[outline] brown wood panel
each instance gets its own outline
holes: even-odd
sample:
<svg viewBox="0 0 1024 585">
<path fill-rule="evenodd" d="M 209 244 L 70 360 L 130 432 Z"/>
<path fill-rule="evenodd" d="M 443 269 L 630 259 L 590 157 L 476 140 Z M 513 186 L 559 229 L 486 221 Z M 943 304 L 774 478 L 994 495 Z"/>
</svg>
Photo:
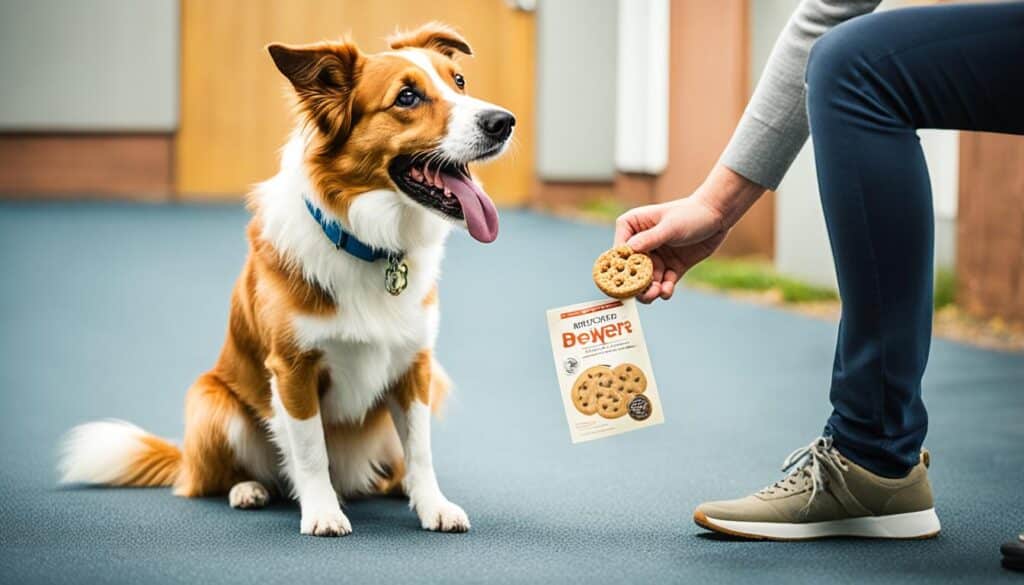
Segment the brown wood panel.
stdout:
<svg viewBox="0 0 1024 585">
<path fill-rule="evenodd" d="M 668 168 L 658 179 L 655 189 L 655 199 L 663 201 L 687 195 L 699 186 L 718 159 L 732 134 L 749 98 L 749 6 L 747 0 L 722 0 L 715 2 L 695 0 L 672 0 L 670 7 L 669 160 Z M 732 231 L 721 252 L 727 254 L 772 256 L 774 252 L 774 198 L 769 195 L 756 204 Z"/>
<path fill-rule="evenodd" d="M 171 195 L 173 186 L 172 175 L 173 137 L 162 134 L 0 134 L 0 196 L 11 198 L 116 198 L 148 200 L 165 200 Z"/>
<path fill-rule="evenodd" d="M 614 181 L 614 189 L 616 198 L 624 204 L 634 206 L 650 204 L 656 202 L 656 195 L 658 176 L 649 174 L 617 172 Z"/>
<path fill-rule="evenodd" d="M 538 195 L 531 200 L 532 207 L 544 211 L 563 211 L 572 212 L 581 205 L 588 202 L 606 200 L 615 196 L 613 184 L 609 182 L 591 182 L 541 181 L 537 180 L 532 191 Z"/>
<path fill-rule="evenodd" d="M 501 204 L 517 204 L 525 201 L 533 182 L 534 34 L 533 14 L 512 9 L 504 0 L 391 0 L 383 3 L 360 0 L 216 0 L 184 0 L 182 4 L 182 89 L 181 122 L 176 151 L 178 190 L 189 199 L 246 192 L 250 185 L 271 176 L 276 171 L 278 151 L 293 123 L 284 98 L 286 86 L 263 47 L 271 41 L 298 43 L 340 38 L 348 31 L 365 52 L 387 49 L 383 39 L 397 28 L 410 28 L 431 20 L 442 20 L 462 30 L 478 56 L 464 60 L 470 93 L 505 106 L 518 115 L 515 143 L 507 157 L 476 169 L 491 195 Z"/>
<path fill-rule="evenodd" d="M 653 175 L 630 173 L 617 173 L 613 181 L 551 181 L 537 180 L 533 189 L 530 204 L 531 208 L 542 211 L 554 210 L 572 213 L 588 203 L 613 200 L 624 206 L 632 207 L 654 203 L 654 187 L 657 177 Z"/>
<path fill-rule="evenodd" d="M 998 317 L 1024 323 L 1024 137 L 994 134 L 963 132 L 960 139 L 959 196 L 957 249 L 957 300 L 969 313 L 982 318 Z"/>
</svg>

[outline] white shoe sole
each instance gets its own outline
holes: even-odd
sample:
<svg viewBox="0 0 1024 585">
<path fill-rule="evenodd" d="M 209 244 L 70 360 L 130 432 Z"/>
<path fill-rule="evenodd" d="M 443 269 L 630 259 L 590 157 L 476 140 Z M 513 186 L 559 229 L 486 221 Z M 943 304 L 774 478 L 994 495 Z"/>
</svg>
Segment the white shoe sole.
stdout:
<svg viewBox="0 0 1024 585">
<path fill-rule="evenodd" d="M 778 540 L 805 540 L 834 537 L 850 537 L 896 539 L 918 539 L 935 537 L 942 528 L 934 508 L 918 512 L 807 523 L 752 522 L 716 519 L 697 512 L 694 517 L 696 523 L 704 528 L 723 533 L 748 538 Z"/>
</svg>

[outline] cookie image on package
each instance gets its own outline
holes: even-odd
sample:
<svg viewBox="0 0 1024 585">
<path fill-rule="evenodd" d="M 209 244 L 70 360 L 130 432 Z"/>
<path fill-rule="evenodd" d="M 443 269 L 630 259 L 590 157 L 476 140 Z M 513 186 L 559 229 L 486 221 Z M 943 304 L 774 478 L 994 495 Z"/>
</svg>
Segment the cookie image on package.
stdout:
<svg viewBox="0 0 1024 585">
<path fill-rule="evenodd" d="M 596 260 L 593 267 L 593 279 L 598 288 L 608 296 L 623 299 L 632 297 L 646 290 L 651 285 L 653 274 L 653 263 L 650 257 L 645 254 L 633 252 L 628 246 L 620 246 L 602 253 Z"/>
<path fill-rule="evenodd" d="M 627 414 L 631 397 L 613 387 L 607 388 L 599 387 L 597 394 L 597 414 L 604 418 L 611 419 L 617 419 Z"/>
<path fill-rule="evenodd" d="M 602 365 L 589 368 L 582 373 L 576 380 L 571 391 L 571 397 L 574 405 L 579 412 L 586 415 L 591 415 L 597 413 L 599 407 L 598 398 L 610 390 L 616 378 L 611 368 Z"/>
<path fill-rule="evenodd" d="M 642 369 L 631 363 L 623 363 L 613 369 L 613 374 L 615 378 L 613 388 L 627 395 L 629 399 L 643 393 L 647 388 L 647 378 Z"/>
</svg>

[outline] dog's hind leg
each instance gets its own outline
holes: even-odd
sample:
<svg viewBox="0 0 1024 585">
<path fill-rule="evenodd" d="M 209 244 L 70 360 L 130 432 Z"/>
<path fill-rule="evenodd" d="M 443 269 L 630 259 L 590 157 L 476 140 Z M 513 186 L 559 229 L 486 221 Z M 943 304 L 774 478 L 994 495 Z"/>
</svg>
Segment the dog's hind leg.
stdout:
<svg viewBox="0 0 1024 585">
<path fill-rule="evenodd" d="M 386 403 L 381 403 L 367 414 L 361 424 L 355 425 L 348 424 L 328 425 L 325 429 L 332 484 L 342 497 L 351 497 L 382 494 L 391 495 L 402 495 L 401 483 L 404 475 L 404 465 L 402 448 Z"/>
<path fill-rule="evenodd" d="M 196 497 L 226 494 L 237 483 L 251 478 L 241 465 L 230 443 L 230 436 L 247 414 L 239 401 L 226 385 L 215 375 L 208 373 L 199 377 L 187 393 L 182 469 L 175 484 L 174 493 L 179 496 Z"/>
<path fill-rule="evenodd" d="M 257 481 L 244 481 L 236 484 L 230 489 L 228 496 L 229 504 L 232 508 L 243 509 L 256 509 L 263 508 L 270 500 L 270 494 L 268 489 L 261 483 Z"/>
<path fill-rule="evenodd" d="M 234 455 L 237 466 L 249 480 L 241 481 L 232 486 L 228 494 L 229 503 L 232 508 L 243 509 L 257 509 L 265 507 L 273 497 L 279 495 L 276 490 L 278 483 L 277 463 L 278 453 L 271 441 L 267 431 L 251 417 L 237 416 L 229 420 L 227 436 L 228 443 Z"/>
</svg>

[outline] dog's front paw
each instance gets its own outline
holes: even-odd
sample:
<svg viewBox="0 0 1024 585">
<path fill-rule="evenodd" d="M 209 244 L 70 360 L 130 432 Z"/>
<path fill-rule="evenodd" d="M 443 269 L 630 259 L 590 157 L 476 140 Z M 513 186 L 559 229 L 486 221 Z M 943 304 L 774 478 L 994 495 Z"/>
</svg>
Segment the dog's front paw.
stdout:
<svg viewBox="0 0 1024 585">
<path fill-rule="evenodd" d="M 311 512 L 303 511 L 302 515 L 300 532 L 305 535 L 310 535 L 328 537 L 346 536 L 352 532 L 351 522 L 339 508 L 338 510 Z"/>
<path fill-rule="evenodd" d="M 423 528 L 432 531 L 461 533 L 470 530 L 470 523 L 467 515 L 461 507 L 442 497 L 422 505 L 417 505 L 417 512 Z"/>
</svg>

